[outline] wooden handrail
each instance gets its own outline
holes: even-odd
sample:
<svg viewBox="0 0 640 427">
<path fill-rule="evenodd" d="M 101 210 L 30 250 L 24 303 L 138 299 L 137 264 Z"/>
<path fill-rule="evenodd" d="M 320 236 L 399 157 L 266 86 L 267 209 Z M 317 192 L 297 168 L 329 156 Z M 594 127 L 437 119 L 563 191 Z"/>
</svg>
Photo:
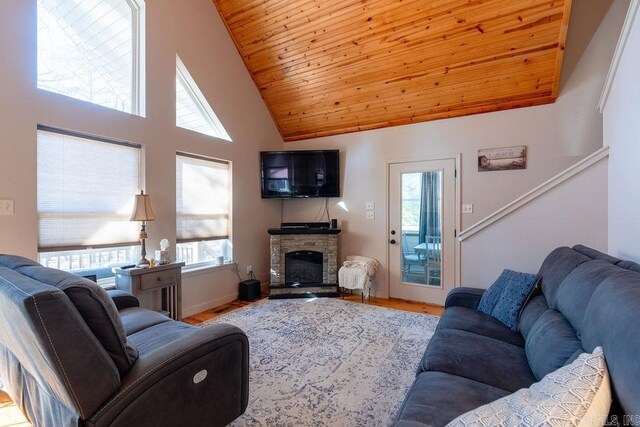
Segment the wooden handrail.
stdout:
<svg viewBox="0 0 640 427">
<path fill-rule="evenodd" d="M 614 53 L 610 67 L 605 80 L 601 97 L 598 104 L 598 109 L 601 113 L 603 112 L 615 78 L 621 59 L 623 53 L 626 47 L 626 44 L 634 24 L 640 5 L 640 0 L 631 0 L 619 38 Z"/>
<path fill-rule="evenodd" d="M 609 156 L 609 147 L 607 146 L 600 149 L 571 166 L 515 200 L 478 222 L 465 229 L 459 234 L 458 239 L 463 241 L 474 235 L 518 209 L 558 186 L 564 182 L 605 158 Z"/>
</svg>

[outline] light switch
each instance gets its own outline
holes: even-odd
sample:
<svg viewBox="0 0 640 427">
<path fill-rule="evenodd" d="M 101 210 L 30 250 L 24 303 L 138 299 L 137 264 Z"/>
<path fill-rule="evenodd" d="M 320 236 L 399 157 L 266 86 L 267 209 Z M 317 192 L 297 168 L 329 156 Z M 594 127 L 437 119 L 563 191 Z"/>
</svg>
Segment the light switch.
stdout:
<svg viewBox="0 0 640 427">
<path fill-rule="evenodd" d="M 462 207 L 462 212 L 465 214 L 472 214 L 473 212 L 473 204 L 463 204 Z"/>
<path fill-rule="evenodd" d="M 375 209 L 375 205 L 373 201 L 368 201 L 370 202 L 366 202 L 366 210 L 373 210 Z"/>
<path fill-rule="evenodd" d="M 14 200 L 10 199 L 0 199 L 0 215 L 14 215 Z"/>
<path fill-rule="evenodd" d="M 375 215 L 374 211 L 367 211 L 366 214 L 366 219 L 369 220 L 373 220 L 375 219 Z"/>
</svg>

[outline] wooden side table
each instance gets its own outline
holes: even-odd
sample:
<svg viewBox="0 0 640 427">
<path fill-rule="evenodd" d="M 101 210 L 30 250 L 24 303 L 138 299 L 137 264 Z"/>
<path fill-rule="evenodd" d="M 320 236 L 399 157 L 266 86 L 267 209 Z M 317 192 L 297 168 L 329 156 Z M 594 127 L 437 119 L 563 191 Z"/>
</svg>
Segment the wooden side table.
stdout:
<svg viewBox="0 0 640 427">
<path fill-rule="evenodd" d="M 182 319 L 182 299 L 181 268 L 186 264 L 183 262 L 175 262 L 173 263 L 146 268 L 115 269 L 115 280 L 116 288 L 130 293 L 136 296 L 143 292 L 148 292 L 160 290 L 162 294 L 162 310 L 168 312 L 170 317 L 179 321 Z"/>
</svg>

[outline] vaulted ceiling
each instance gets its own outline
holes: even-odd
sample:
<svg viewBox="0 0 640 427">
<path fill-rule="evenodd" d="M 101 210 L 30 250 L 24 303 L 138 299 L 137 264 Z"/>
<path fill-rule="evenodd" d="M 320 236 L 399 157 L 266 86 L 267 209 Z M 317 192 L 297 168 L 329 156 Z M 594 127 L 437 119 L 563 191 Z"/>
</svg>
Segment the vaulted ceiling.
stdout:
<svg viewBox="0 0 640 427">
<path fill-rule="evenodd" d="M 553 102 L 557 94 L 571 4 L 571 0 L 213 0 L 284 138 L 288 141 L 384 127 Z"/>
</svg>

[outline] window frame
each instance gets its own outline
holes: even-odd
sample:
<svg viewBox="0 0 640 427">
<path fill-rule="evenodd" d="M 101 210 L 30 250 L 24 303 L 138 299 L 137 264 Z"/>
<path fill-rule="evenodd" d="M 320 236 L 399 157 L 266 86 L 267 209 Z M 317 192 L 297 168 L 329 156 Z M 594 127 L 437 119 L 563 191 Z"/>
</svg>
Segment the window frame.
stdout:
<svg viewBox="0 0 640 427">
<path fill-rule="evenodd" d="M 176 127 L 204 135 L 219 139 L 227 143 L 233 143 L 232 139 L 199 87 L 178 54 L 176 54 L 176 95 L 177 93 L 177 83 L 181 83 L 190 97 L 194 102 L 202 115 L 216 133 L 213 135 L 178 125 L 177 120 L 177 104 L 176 105 Z"/>
<path fill-rule="evenodd" d="M 132 10 L 132 21 L 133 25 L 132 32 L 133 67 L 132 72 L 132 109 L 131 114 L 146 117 L 146 82 L 145 78 L 146 74 L 146 4 L 145 0 L 125 0 Z"/>
<path fill-rule="evenodd" d="M 123 146 L 133 148 L 139 150 L 138 171 L 138 179 L 137 184 L 139 188 L 145 188 L 145 149 L 144 145 L 119 139 L 113 138 L 87 133 L 56 127 L 39 124 L 36 127 L 37 133 L 41 131 L 56 134 L 108 144 Z M 100 250 L 104 251 L 121 249 L 126 248 L 132 248 L 140 244 L 139 240 L 131 242 L 124 242 L 113 244 L 102 244 L 78 246 L 62 246 L 55 248 L 47 248 L 43 251 L 38 242 L 37 253 L 38 260 L 42 254 L 57 254 L 54 256 L 73 256 L 75 252 L 85 251 L 91 253 Z M 105 286 L 109 286 L 113 283 L 113 278 L 98 279 L 99 284 Z M 136 263 L 138 259 L 133 259 L 126 262 Z M 39 215 L 40 211 L 36 209 L 36 214 Z M 37 172 L 39 165 L 36 165 L 36 172 Z M 139 249 L 138 254 L 133 256 L 139 256 Z M 73 270 L 65 270 L 73 272 Z M 39 197 L 37 192 L 36 197 Z"/>
<path fill-rule="evenodd" d="M 142 117 L 146 117 L 146 0 L 124 0 L 131 10 L 131 20 L 132 24 L 131 33 L 132 54 L 131 85 L 131 105 L 129 111 L 119 109 L 87 100 L 79 98 L 57 91 L 46 88 L 41 88 L 39 84 L 39 77 L 36 77 L 37 81 L 37 89 L 74 99 L 108 109 Z M 36 66 L 39 67 L 38 60 L 36 58 Z"/>
<path fill-rule="evenodd" d="M 179 242 L 176 235 L 176 261 L 185 262 L 185 266 L 182 271 L 193 271 L 205 269 L 229 267 L 235 263 L 234 259 L 233 238 L 233 161 L 213 157 L 190 153 L 183 151 L 176 151 L 176 158 L 180 156 L 189 158 L 218 163 L 224 163 L 228 165 L 228 217 L 227 234 L 226 238 L 202 239 L 182 239 Z M 183 260 L 179 260 L 177 256 L 178 254 L 177 245 L 189 243 L 201 243 L 205 244 L 211 241 L 218 241 L 225 240 L 228 246 L 229 258 L 225 257 L 223 264 L 216 264 L 214 260 L 206 261 L 202 261 L 188 264 Z M 176 203 L 178 190 L 176 185 Z M 176 172 L 175 178 L 177 183 L 178 176 Z M 177 205 L 176 207 L 176 222 L 177 220 Z"/>
</svg>

